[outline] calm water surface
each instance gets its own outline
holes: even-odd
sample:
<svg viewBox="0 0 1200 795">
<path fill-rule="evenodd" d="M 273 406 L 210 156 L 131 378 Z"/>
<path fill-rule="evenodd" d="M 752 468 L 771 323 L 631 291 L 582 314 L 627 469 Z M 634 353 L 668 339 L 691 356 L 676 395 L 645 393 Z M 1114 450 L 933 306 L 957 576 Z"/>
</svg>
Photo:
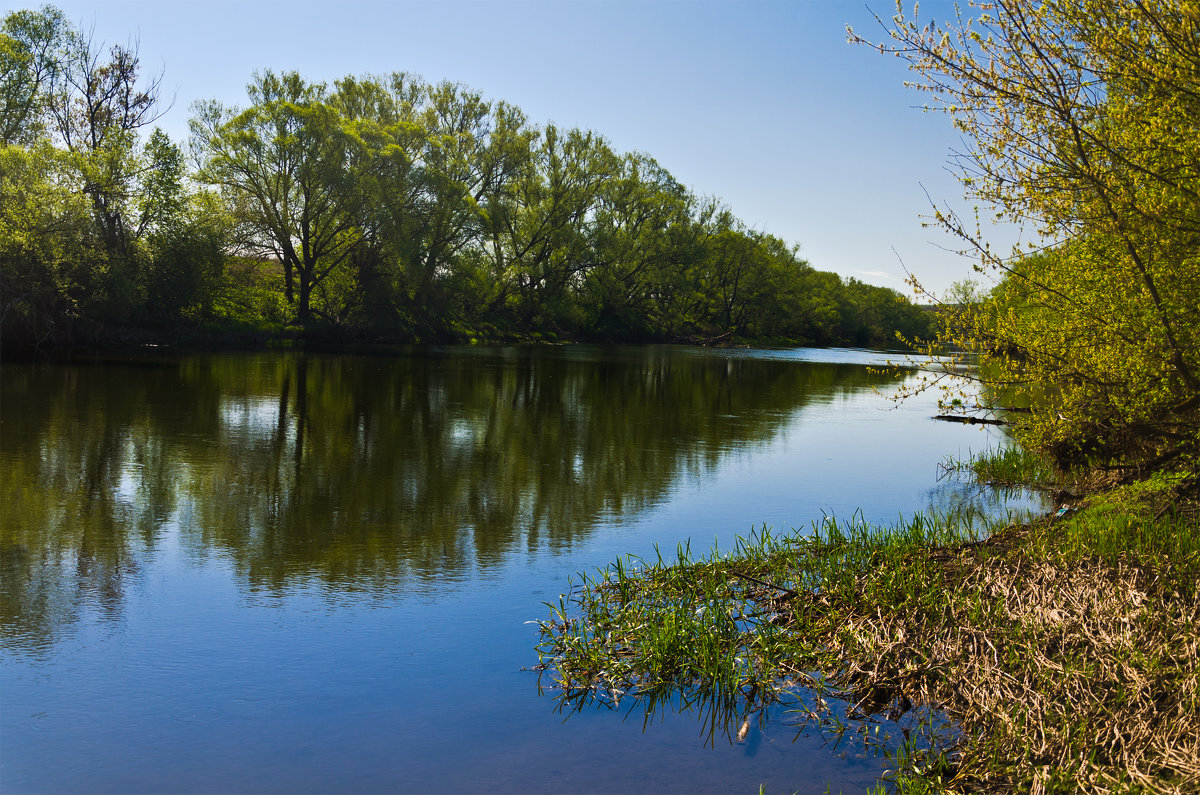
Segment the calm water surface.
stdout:
<svg viewBox="0 0 1200 795">
<path fill-rule="evenodd" d="M 591 348 L 447 348 L 391 357 L 306 356 L 292 353 L 150 359 L 101 365 L 3 366 L 0 378 L 0 791 L 22 792 L 693 792 L 859 791 L 876 780 L 879 761 L 834 753 L 776 720 L 741 743 L 708 742 L 697 715 L 660 714 L 644 728 L 643 716 L 595 709 L 565 719 L 537 689 L 536 625 L 576 571 L 686 541 L 701 549 L 763 525 L 803 528 L 826 513 L 890 522 L 902 513 L 974 500 L 1000 506 L 998 497 L 961 484 L 937 482 L 937 462 L 1005 444 L 992 430 L 931 421 L 933 396 L 894 406 L 885 398 L 897 381 L 868 369 L 884 357 L 861 351 L 710 351 L 671 347 Z"/>
</svg>

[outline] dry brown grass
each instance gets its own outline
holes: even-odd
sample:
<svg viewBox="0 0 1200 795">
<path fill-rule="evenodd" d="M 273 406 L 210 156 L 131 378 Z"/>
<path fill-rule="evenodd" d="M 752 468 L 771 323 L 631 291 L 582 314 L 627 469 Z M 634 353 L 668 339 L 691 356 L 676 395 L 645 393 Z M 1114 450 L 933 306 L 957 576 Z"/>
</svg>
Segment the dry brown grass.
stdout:
<svg viewBox="0 0 1200 795">
<path fill-rule="evenodd" d="M 843 617 L 831 639 L 835 656 L 848 661 L 833 683 L 850 688 L 861 712 L 900 711 L 912 703 L 943 710 L 973 741 L 962 744 L 951 785 L 967 791 L 1109 791 L 1200 792 L 1200 600 L 1194 587 L 1188 593 L 1163 566 L 1085 559 L 1032 558 L 1027 555 L 1029 527 L 976 544 L 935 551 L 930 557 L 944 597 L 939 608 L 889 609 L 870 596 L 877 571 L 860 576 L 856 604 L 824 605 L 801 599 L 795 607 L 802 611 L 815 607 Z"/>
<path fill-rule="evenodd" d="M 814 536 L 750 539 L 731 555 L 692 560 L 682 549 L 678 561 L 634 566 L 617 564 L 599 579 L 585 581 L 543 626 L 543 661 L 562 687 L 564 703 L 641 697 L 653 705 L 671 691 L 685 693 L 688 704 L 708 702 L 713 719 L 732 721 L 731 738 L 771 702 L 799 692 L 807 719 L 842 732 L 847 718 L 861 728 L 899 719 L 905 744 L 891 747 L 901 792 L 1200 792 L 1200 514 L 1179 506 L 1166 518 L 1155 502 L 1114 503 L 1097 497 L 1093 506 L 1067 519 L 1004 529 L 981 541 L 961 542 L 953 523 L 920 518 L 896 528 L 823 526 Z M 912 745 L 912 717 L 933 715 L 935 731 Z M 935 729 L 943 717 L 958 729 L 948 735 Z"/>
</svg>

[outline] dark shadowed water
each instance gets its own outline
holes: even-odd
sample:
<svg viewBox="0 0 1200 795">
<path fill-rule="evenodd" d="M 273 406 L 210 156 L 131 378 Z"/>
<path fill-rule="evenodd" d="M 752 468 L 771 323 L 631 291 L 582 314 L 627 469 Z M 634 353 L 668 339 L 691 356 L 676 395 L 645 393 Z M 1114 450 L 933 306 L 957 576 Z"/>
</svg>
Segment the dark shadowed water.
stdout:
<svg viewBox="0 0 1200 795">
<path fill-rule="evenodd" d="M 3 366 L 0 378 L 0 792 L 757 792 L 859 791 L 876 780 L 881 761 L 836 753 L 776 720 L 739 743 L 709 738 L 695 714 L 660 714 L 644 728 L 642 716 L 596 709 L 565 718 L 537 687 L 537 626 L 574 572 L 689 540 L 699 550 L 762 525 L 805 528 L 824 513 L 890 522 L 900 514 L 977 499 L 998 508 L 1000 498 L 964 484 L 937 482 L 938 462 L 1005 443 L 991 430 L 932 421 L 932 395 L 894 407 L 886 398 L 897 380 L 868 368 L 882 356 L 858 351 L 710 351 L 673 347 L 441 349 L 390 357 L 308 356 L 292 353 L 147 359 L 99 365 Z"/>
</svg>

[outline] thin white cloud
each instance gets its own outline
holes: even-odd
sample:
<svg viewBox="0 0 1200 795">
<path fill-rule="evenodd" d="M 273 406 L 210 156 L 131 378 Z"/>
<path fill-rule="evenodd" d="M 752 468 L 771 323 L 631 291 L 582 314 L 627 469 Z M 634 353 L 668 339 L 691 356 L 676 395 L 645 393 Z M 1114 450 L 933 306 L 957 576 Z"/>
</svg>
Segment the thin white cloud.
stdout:
<svg viewBox="0 0 1200 795">
<path fill-rule="evenodd" d="M 887 272 L 880 271 L 856 270 L 855 273 L 877 278 L 888 279 L 892 279 L 891 275 Z"/>
</svg>

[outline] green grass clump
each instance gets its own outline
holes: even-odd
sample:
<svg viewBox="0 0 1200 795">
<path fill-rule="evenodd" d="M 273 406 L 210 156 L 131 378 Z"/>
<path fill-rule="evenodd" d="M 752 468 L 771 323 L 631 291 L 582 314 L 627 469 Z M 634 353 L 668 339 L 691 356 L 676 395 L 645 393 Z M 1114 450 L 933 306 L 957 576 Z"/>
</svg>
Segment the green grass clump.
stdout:
<svg viewBox="0 0 1200 795">
<path fill-rule="evenodd" d="M 998 451 L 973 455 L 965 461 L 949 459 L 940 466 L 945 473 L 968 473 L 980 483 L 996 486 L 1048 489 L 1059 486 L 1064 477 L 1046 457 L 1013 445 Z"/>
<path fill-rule="evenodd" d="M 1048 487 L 1056 483 L 1058 476 L 1052 463 L 1044 457 L 1020 447 L 1013 446 L 1004 449 L 993 455 L 975 456 L 970 463 L 970 468 L 978 482 L 996 485 L 1012 485 Z"/>
<path fill-rule="evenodd" d="M 786 700 L 802 725 L 816 721 L 824 730 L 875 738 L 865 727 L 891 721 L 898 729 L 880 747 L 893 758 L 888 786 L 904 791 L 1200 791 L 1200 515 L 1195 508 L 1163 500 L 1175 486 L 1168 480 L 1144 482 L 1090 497 L 1082 510 L 1022 526 L 988 523 L 968 514 L 916 516 L 890 528 L 828 518 L 805 534 L 754 533 L 726 553 L 716 549 L 697 557 L 684 545 L 670 560 L 626 558 L 577 581 L 542 624 L 541 662 L 559 688 L 561 706 L 644 704 L 650 710 L 668 700 L 706 711 L 710 727 L 735 739 L 772 704 Z"/>
</svg>

